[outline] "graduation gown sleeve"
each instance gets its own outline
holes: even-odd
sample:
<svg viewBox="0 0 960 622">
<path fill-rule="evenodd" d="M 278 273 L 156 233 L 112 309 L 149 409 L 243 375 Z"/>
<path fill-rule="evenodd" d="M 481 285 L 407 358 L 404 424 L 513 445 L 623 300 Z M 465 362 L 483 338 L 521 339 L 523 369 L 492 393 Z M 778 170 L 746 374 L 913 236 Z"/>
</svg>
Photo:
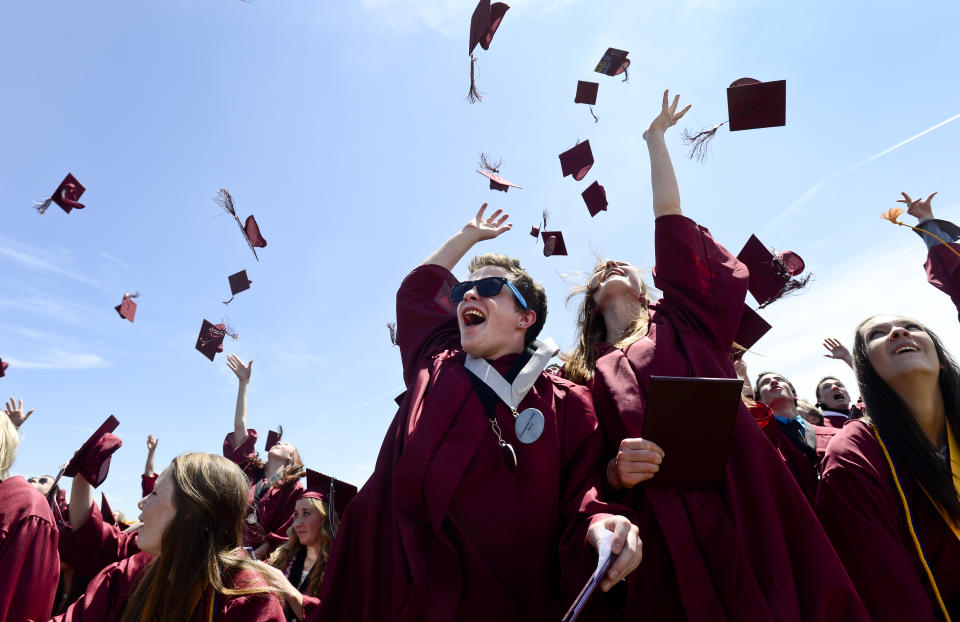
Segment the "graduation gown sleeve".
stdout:
<svg viewBox="0 0 960 622">
<path fill-rule="evenodd" d="M 119 526 L 105 523 L 98 507 L 94 504 L 89 518 L 79 530 L 72 531 L 68 526 L 61 531 L 61 549 L 66 560 L 79 572 L 88 577 L 93 576 L 112 563 L 131 556 L 140 551 L 137 542 L 137 532 L 123 533 Z"/>
<path fill-rule="evenodd" d="M 255 472 L 258 471 L 254 462 L 256 455 L 255 445 L 258 438 L 258 435 L 255 429 L 248 429 L 246 438 L 238 445 L 234 445 L 234 436 L 232 432 L 228 432 L 225 437 L 223 445 L 223 455 L 232 461 L 240 467 L 251 481 L 259 479 L 260 475 Z"/>
<path fill-rule="evenodd" d="M 960 258 L 950 248 L 960 251 L 960 243 L 951 243 L 949 249 L 946 245 L 938 244 L 929 251 L 927 260 L 924 266 L 927 274 L 928 282 L 948 295 L 960 313 Z"/>
<path fill-rule="evenodd" d="M 141 485 L 142 497 L 146 497 L 148 495 L 153 491 L 158 474 L 154 473 L 151 477 L 145 474 L 142 474 L 141 479 Z"/>
<path fill-rule="evenodd" d="M 442 344 L 447 346 L 450 339 L 460 335 L 454 306 L 450 299 L 451 290 L 458 282 L 451 272 L 438 265 L 424 265 L 416 268 L 405 278 L 397 293 L 397 339 L 402 359 L 405 384 L 410 387 L 416 363 Z"/>
<path fill-rule="evenodd" d="M 14 477 L 0 482 L 0 621 L 17 622 L 29 619 L 46 620 L 50 614 L 59 579 L 58 532 L 51 513 L 43 497 L 21 477 Z"/>
</svg>

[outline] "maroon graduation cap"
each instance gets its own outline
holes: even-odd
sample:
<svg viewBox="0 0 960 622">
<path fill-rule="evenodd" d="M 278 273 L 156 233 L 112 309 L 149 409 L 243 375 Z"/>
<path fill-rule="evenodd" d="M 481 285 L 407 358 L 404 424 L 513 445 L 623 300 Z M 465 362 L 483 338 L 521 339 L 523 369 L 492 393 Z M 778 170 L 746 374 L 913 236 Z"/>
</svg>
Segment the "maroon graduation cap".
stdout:
<svg viewBox="0 0 960 622">
<path fill-rule="evenodd" d="M 568 255 L 562 231 L 542 231 L 541 236 L 544 244 L 543 253 L 546 258 L 555 255 L 564 256 Z"/>
<path fill-rule="evenodd" d="M 588 104 L 590 112 L 593 117 L 595 122 L 599 121 L 593 110 L 592 106 L 596 104 L 599 83 L 586 81 L 578 81 L 574 103 L 579 103 Z"/>
<path fill-rule="evenodd" d="M 734 344 L 746 350 L 751 348 L 771 329 L 771 325 L 764 320 L 759 314 L 747 305 L 744 304 L 740 322 L 734 340 Z"/>
<path fill-rule="evenodd" d="M 595 216 L 601 211 L 606 211 L 608 204 L 604 187 L 595 181 L 582 192 L 582 196 L 590 213 L 591 217 Z"/>
<path fill-rule="evenodd" d="M 490 0 L 479 0 L 471 18 L 468 53 L 471 58 L 471 65 L 470 69 L 471 83 L 467 98 L 468 102 L 473 103 L 479 102 L 482 97 L 475 84 L 475 64 L 476 60 L 473 53 L 478 43 L 484 50 L 488 50 L 493 37 L 509 7 L 508 5 L 502 2 L 498 2 L 491 4 Z"/>
<path fill-rule="evenodd" d="M 121 304 L 114 307 L 122 319 L 127 319 L 133 324 L 137 308 L 137 304 L 132 300 L 140 295 L 138 292 L 133 293 L 125 292 L 123 296 Z"/>
<path fill-rule="evenodd" d="M 334 537 L 340 519 L 348 503 L 356 496 L 358 489 L 352 485 L 327 475 L 318 472 L 311 469 L 306 469 L 306 489 L 301 498 L 312 498 L 320 500 L 325 504 L 327 510 L 329 530 Z"/>
<path fill-rule="evenodd" d="M 107 419 L 75 453 L 62 474 L 71 478 L 81 473 L 95 489 L 106 479 L 109 469 L 112 454 L 122 445 L 121 439 L 111 433 L 118 427 L 119 421 L 111 414 Z"/>
<path fill-rule="evenodd" d="M 82 209 L 86 206 L 78 202 L 85 191 L 85 187 L 70 173 L 68 173 L 51 197 L 35 205 L 40 214 L 44 214 L 52 202 L 55 203 L 62 208 L 68 215 L 72 209 Z"/>
<path fill-rule="evenodd" d="M 572 175 L 576 181 L 580 181 L 587 174 L 594 164 L 594 160 L 589 140 L 585 140 L 559 155 L 563 176 Z"/>
<path fill-rule="evenodd" d="M 597 65 L 594 71 L 608 76 L 613 76 L 625 73 L 624 81 L 627 81 L 628 77 L 627 70 L 631 62 L 627 58 L 629 52 L 609 47 Z"/>
<path fill-rule="evenodd" d="M 0 377 L 4 377 L 5 376 L 5 372 L 9 365 L 9 363 L 5 362 L 3 362 L 1 358 L 0 361 Z"/>
<path fill-rule="evenodd" d="M 283 430 L 282 425 L 278 425 L 278 431 L 269 430 L 266 441 L 265 451 L 267 452 L 282 439 Z"/>
<path fill-rule="evenodd" d="M 513 187 L 521 189 L 521 187 L 503 178 L 499 174 L 502 161 L 498 160 L 495 161 L 485 153 L 481 153 L 479 164 L 480 168 L 476 171 L 489 179 L 489 187 L 493 190 L 508 191 L 509 187 Z"/>
<path fill-rule="evenodd" d="M 228 331 L 224 323 L 214 324 L 204 319 L 200 331 L 195 348 L 211 361 L 213 361 L 216 354 L 223 352 L 223 341 Z"/>
<path fill-rule="evenodd" d="M 105 493 L 102 493 L 101 513 L 103 522 L 109 525 L 115 525 L 116 521 L 112 509 L 107 500 Z"/>
<path fill-rule="evenodd" d="M 719 128 L 728 123 L 730 131 L 735 131 L 785 126 L 786 80 L 764 82 L 751 78 L 740 78 L 732 83 L 727 89 L 728 119 L 710 128 L 694 133 L 687 129 L 682 130 L 682 141 L 691 147 L 688 157 L 702 161 L 706 157 L 709 143 Z"/>
<path fill-rule="evenodd" d="M 802 273 L 805 267 L 803 260 L 796 253 L 789 251 L 778 252 L 763 245 L 755 235 L 751 235 L 737 257 L 748 269 L 750 273 L 748 289 L 762 308 L 779 299 L 789 292 L 800 289 L 809 282 L 811 275 L 800 278 L 796 278 Z"/>
<path fill-rule="evenodd" d="M 240 270 L 242 271 L 229 276 L 228 280 L 232 295 L 228 301 L 223 302 L 223 304 L 228 304 L 232 301 L 236 294 L 240 293 L 249 289 L 252 282 L 247 275 L 246 270 Z"/>
<path fill-rule="evenodd" d="M 222 188 L 218 191 L 218 195 L 213 199 L 219 206 L 232 215 L 243 233 L 244 237 L 255 257 L 259 261 L 255 248 L 256 247 L 262 248 L 267 246 L 267 242 L 261 233 L 258 225 L 253 215 L 249 216 L 243 224 L 241 222 L 235 210 L 233 199 L 229 192 Z"/>
</svg>

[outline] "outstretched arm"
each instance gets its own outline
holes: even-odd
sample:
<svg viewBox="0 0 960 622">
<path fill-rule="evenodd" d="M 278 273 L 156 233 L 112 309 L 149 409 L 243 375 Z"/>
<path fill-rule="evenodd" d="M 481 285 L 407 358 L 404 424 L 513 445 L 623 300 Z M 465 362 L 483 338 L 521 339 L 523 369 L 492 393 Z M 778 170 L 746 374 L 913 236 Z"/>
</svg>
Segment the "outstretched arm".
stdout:
<svg viewBox="0 0 960 622">
<path fill-rule="evenodd" d="M 671 105 L 669 101 L 669 90 L 663 94 L 662 110 L 643 134 L 650 155 L 651 177 L 653 196 L 653 206 L 655 218 L 670 214 L 682 215 L 679 190 L 674 170 L 664 138 L 665 131 L 679 120 L 692 107 L 688 105 L 678 113 L 676 112 L 679 96 L 675 97 Z"/>
<path fill-rule="evenodd" d="M 247 390 L 252 370 L 253 359 L 245 366 L 239 358 L 232 354 L 227 356 L 227 366 L 235 373 L 238 378 L 238 391 L 234 422 L 234 446 L 238 447 L 243 443 L 247 436 L 247 425 L 246 421 L 247 409 Z"/>
<path fill-rule="evenodd" d="M 148 451 L 144 471 L 144 476 L 151 477 L 155 474 L 154 467 L 154 461 L 155 453 L 158 443 L 158 439 L 152 435 L 148 435 L 147 444 Z"/>
<path fill-rule="evenodd" d="M 470 249 L 478 242 L 497 237 L 512 228 L 512 224 L 507 222 L 510 214 L 501 214 L 502 210 L 496 210 L 487 218 L 483 217 L 488 204 L 484 202 L 474 218 L 423 261 L 420 265 L 438 265 L 451 271 Z"/>
<path fill-rule="evenodd" d="M 82 474 L 79 473 L 72 478 L 69 511 L 69 516 L 71 531 L 78 531 L 89 519 L 92 509 L 92 486 Z"/>
<path fill-rule="evenodd" d="M 848 349 L 838 340 L 833 338 L 826 338 L 823 343 L 823 347 L 828 350 L 829 354 L 823 356 L 844 361 L 853 370 L 853 361 L 852 356 Z"/>
</svg>

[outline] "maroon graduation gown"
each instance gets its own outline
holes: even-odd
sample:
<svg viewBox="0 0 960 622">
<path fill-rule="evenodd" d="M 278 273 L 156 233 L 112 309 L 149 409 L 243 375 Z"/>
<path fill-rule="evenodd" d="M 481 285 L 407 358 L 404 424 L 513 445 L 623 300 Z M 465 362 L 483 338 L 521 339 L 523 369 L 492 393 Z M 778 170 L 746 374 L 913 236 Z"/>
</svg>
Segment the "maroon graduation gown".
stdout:
<svg viewBox="0 0 960 622">
<path fill-rule="evenodd" d="M 389 622 L 557 621 L 596 563 L 596 555 L 585 542 L 586 527 L 610 508 L 596 499 L 602 443 L 588 390 L 553 375 L 541 374 L 519 408 L 537 407 L 547 420 L 541 438 L 528 446 L 516 440 L 511 413 L 502 403 L 494 409 L 505 439 L 515 447 L 519 469 L 510 473 L 482 404 L 466 373 L 454 306 L 449 301 L 450 288 L 458 282 L 448 270 L 435 265 L 417 267 L 403 282 L 397 294 L 397 326 L 407 392 L 384 440 L 373 475 L 347 507 L 325 571 L 320 605 L 309 621 Z M 509 355 L 491 363 L 503 375 L 519 355 Z M 572 594 L 562 595 L 561 584 L 565 581 Z"/>
<path fill-rule="evenodd" d="M 867 620 L 863 606 L 812 510 L 781 458 L 743 404 L 734 425 L 724 484 L 714 489 L 678 491 L 636 488 L 621 493 L 637 512 L 644 554 L 627 607 L 627 619 L 717 621 L 729 620 L 774 621 Z M 656 218 L 654 281 L 664 298 L 651 305 L 649 334 L 623 351 L 602 345 L 592 386 L 600 423 L 611 458 L 624 437 L 642 437 L 646 397 L 651 375 L 736 378 L 729 356 L 746 294 L 748 270 L 694 221 L 677 214 Z"/>
<path fill-rule="evenodd" d="M 136 587 L 140 574 L 155 557 L 148 553 L 140 552 L 107 567 L 91 580 L 83 596 L 69 607 L 64 614 L 52 619 L 56 622 L 115 622 L 120 619 L 130 596 Z M 281 605 L 275 595 L 253 595 L 251 596 L 223 597 L 216 613 L 218 622 L 285 622 Z M 232 578 L 225 577 L 225 583 L 234 587 L 242 585 L 262 586 L 267 584 L 258 573 L 244 571 Z M 201 602 L 188 622 L 207 622 L 207 617 Z"/>
<path fill-rule="evenodd" d="M 929 250 L 927 260 L 924 267 L 927 274 L 928 282 L 948 294 L 960 313 L 960 258 L 946 246 L 942 244 L 938 245 Z M 951 243 L 949 247 L 960 251 L 960 244 Z"/>
<path fill-rule="evenodd" d="M 60 564 L 57 550 L 58 534 L 50 508 L 45 498 L 21 476 L 14 476 L 0 482 L 0 619 L 9 622 L 21 622 L 28 619 L 45 620 L 50 616 L 59 578 Z"/>
<path fill-rule="evenodd" d="M 291 527 L 296 503 L 301 497 L 304 491 L 304 485 L 298 481 L 281 487 L 271 486 L 257 503 L 257 522 L 252 524 L 244 520 L 243 545 L 256 548 L 265 542 L 269 543 L 271 551 L 287 541 L 287 531 Z M 239 446 L 234 446 L 232 432 L 226 435 L 223 446 L 223 455 L 233 461 L 241 467 L 251 483 L 248 493 L 248 503 L 252 505 L 255 499 L 256 486 L 263 478 L 263 469 L 257 467 L 253 460 L 255 456 L 254 446 L 257 439 L 257 431 L 248 428 L 247 436 Z"/>
<path fill-rule="evenodd" d="M 142 497 L 146 497 L 148 495 L 153 491 L 158 475 L 155 473 L 151 476 L 144 474 L 141 475 L 141 485 Z"/>
<path fill-rule="evenodd" d="M 835 413 L 834 411 L 824 410 L 823 412 L 824 418 L 823 427 L 839 429 L 843 427 L 846 422 L 850 420 L 849 417 L 841 413 Z"/>
<path fill-rule="evenodd" d="M 60 548 L 62 559 L 83 577 L 91 578 L 110 564 L 131 556 L 140 551 L 137 542 L 138 536 L 136 532 L 124 533 L 118 525 L 106 523 L 97 505 L 93 503 L 90 516 L 81 528 L 73 532 L 69 526 L 62 526 L 60 536 Z"/>
<path fill-rule="evenodd" d="M 857 420 L 846 425 L 834 439 L 827 451 L 816 507 L 819 517 L 875 622 L 897 621 L 930 622 L 940 619 L 938 606 L 907 528 L 904 510 L 889 467 L 868 423 Z M 960 619 L 960 543 L 913 478 L 901 472 L 901 482 L 910 507 L 917 534 L 943 598 L 953 619 Z"/>
</svg>

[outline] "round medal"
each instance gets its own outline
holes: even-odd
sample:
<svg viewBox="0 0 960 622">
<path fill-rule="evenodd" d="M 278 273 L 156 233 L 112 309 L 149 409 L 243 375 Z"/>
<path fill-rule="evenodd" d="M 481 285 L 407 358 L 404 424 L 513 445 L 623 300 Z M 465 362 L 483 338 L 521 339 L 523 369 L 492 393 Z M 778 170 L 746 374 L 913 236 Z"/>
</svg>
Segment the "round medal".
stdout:
<svg viewBox="0 0 960 622">
<path fill-rule="evenodd" d="M 518 440 L 525 444 L 531 444 L 539 439 L 544 429 L 545 421 L 543 414 L 537 409 L 533 408 L 529 408 L 519 413 L 515 422 L 515 433 Z"/>
<path fill-rule="evenodd" d="M 254 524 L 257 522 L 257 518 L 256 513 L 251 512 L 247 517 L 246 520 L 249 524 Z"/>
</svg>

